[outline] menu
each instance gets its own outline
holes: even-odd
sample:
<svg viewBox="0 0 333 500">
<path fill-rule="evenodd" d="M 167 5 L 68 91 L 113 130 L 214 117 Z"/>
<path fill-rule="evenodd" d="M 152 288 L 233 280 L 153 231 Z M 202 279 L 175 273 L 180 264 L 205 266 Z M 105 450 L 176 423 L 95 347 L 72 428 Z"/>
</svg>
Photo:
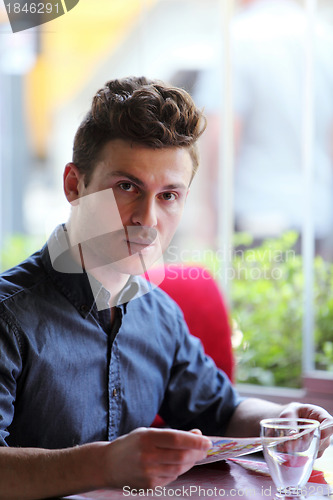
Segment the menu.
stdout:
<svg viewBox="0 0 333 500">
<path fill-rule="evenodd" d="M 217 461 L 256 452 L 262 450 L 261 442 L 261 438 L 236 438 L 216 437 L 208 436 L 212 443 L 212 447 L 208 451 L 206 458 L 197 462 L 197 465 L 214 462 Z"/>
</svg>

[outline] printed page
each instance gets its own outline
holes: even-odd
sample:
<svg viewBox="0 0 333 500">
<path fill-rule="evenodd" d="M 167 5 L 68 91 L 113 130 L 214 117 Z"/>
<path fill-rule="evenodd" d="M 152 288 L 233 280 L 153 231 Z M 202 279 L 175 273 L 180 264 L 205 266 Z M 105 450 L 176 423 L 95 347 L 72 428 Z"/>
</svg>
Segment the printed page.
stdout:
<svg viewBox="0 0 333 500">
<path fill-rule="evenodd" d="M 238 456 L 256 452 L 262 449 L 261 445 L 261 441 L 260 437 L 256 438 L 235 438 L 217 437 L 207 436 L 212 440 L 213 445 L 208 451 L 206 458 L 202 460 L 197 462 L 197 465 L 213 462 Z"/>
</svg>

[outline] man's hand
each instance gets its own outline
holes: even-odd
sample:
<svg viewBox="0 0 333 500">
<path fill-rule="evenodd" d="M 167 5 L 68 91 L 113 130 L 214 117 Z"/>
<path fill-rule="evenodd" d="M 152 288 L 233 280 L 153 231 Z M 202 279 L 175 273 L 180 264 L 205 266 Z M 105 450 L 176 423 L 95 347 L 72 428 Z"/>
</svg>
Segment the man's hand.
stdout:
<svg viewBox="0 0 333 500">
<path fill-rule="evenodd" d="M 105 478 L 110 487 L 122 487 L 126 485 L 138 488 L 153 488 L 159 485 L 164 485 L 174 480 L 193 466 L 195 462 L 206 457 L 207 452 L 211 445 L 210 440 L 206 437 L 202 436 L 200 431 L 196 430 L 189 432 L 166 429 L 139 428 L 106 445 Z"/>
<path fill-rule="evenodd" d="M 321 437 L 318 458 L 322 455 L 324 451 L 330 444 L 330 438 L 333 434 L 333 416 L 329 414 L 326 410 L 318 406 L 294 402 L 286 405 L 280 405 L 265 400 L 253 398 L 247 398 L 240 403 L 230 420 L 226 435 L 234 437 L 243 437 L 258 436 L 260 432 L 260 427 L 259 423 L 261 419 L 268 418 L 275 418 L 279 417 L 283 418 L 294 417 L 314 419 L 319 421 L 326 428 L 321 431 Z"/>
<path fill-rule="evenodd" d="M 322 456 L 323 452 L 330 444 L 330 440 L 333 433 L 333 417 L 324 409 L 318 406 L 307 404 L 298 403 L 294 402 L 287 405 L 281 412 L 278 416 L 282 418 L 296 418 L 294 417 L 313 419 L 319 421 L 322 426 L 325 426 L 325 429 L 321 430 L 321 436 L 318 457 Z"/>
</svg>

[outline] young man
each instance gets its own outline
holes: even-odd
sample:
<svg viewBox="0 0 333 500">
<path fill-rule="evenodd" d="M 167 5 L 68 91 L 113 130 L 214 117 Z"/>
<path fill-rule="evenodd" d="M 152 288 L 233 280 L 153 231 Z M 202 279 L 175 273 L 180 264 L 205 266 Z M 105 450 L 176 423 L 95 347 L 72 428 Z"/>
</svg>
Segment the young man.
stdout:
<svg viewBox="0 0 333 500">
<path fill-rule="evenodd" d="M 146 280 L 137 276 L 144 272 L 149 275 L 149 268 L 167 247 L 178 225 L 192 178 L 198 165 L 196 142 L 204 128 L 204 118 L 184 91 L 142 78 L 110 81 L 95 95 L 91 109 L 79 128 L 74 141 L 73 162 L 65 166 L 64 190 L 72 209 L 69 221 L 55 230 L 46 246 L 17 267 L 3 274 L 0 284 L 0 443 L 0 499 L 36 499 L 100 488 L 130 486 L 143 488 L 166 484 L 190 468 L 207 453 L 210 443 L 203 434 L 256 435 L 262 417 L 297 415 L 333 423 L 332 417 L 322 408 L 295 403 L 284 407 L 260 400 L 241 400 L 226 377 L 203 353 L 199 341 L 189 334 L 177 306 L 158 289 L 152 290 Z M 150 429 L 157 411 L 173 429 Z M 322 434 L 321 451 L 328 445 L 330 430 Z"/>
</svg>

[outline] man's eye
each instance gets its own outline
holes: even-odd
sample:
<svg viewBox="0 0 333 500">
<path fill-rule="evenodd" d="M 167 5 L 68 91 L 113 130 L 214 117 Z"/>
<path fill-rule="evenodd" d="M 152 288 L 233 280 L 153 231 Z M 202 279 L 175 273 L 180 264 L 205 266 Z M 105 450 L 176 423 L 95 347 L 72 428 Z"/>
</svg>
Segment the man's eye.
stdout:
<svg viewBox="0 0 333 500">
<path fill-rule="evenodd" d="M 169 192 L 165 192 L 167 193 L 163 193 L 162 196 L 163 200 L 168 201 L 173 201 L 177 198 L 175 193 Z"/>
<path fill-rule="evenodd" d="M 125 191 L 129 192 L 127 191 L 132 191 L 134 190 L 134 186 L 131 183 L 127 182 L 122 182 L 124 183 L 120 183 L 119 186 L 121 189 L 121 190 Z"/>
</svg>

